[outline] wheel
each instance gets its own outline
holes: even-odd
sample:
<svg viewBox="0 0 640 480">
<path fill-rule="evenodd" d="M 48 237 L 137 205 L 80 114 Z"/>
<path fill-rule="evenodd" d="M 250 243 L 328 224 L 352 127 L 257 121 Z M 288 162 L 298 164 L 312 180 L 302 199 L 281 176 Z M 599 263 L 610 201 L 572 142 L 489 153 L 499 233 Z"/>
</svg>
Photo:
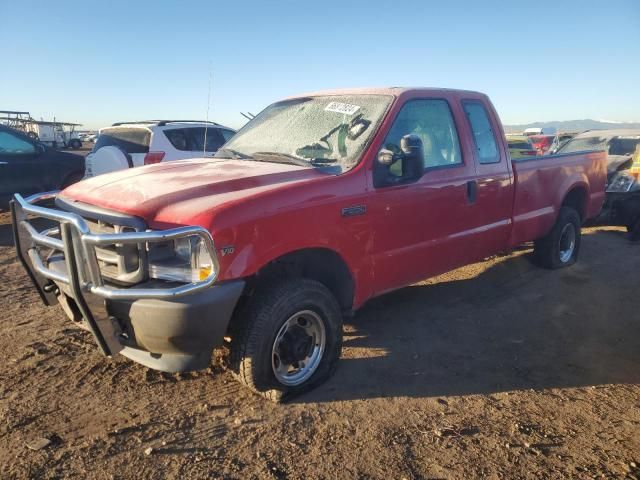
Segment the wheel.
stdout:
<svg viewBox="0 0 640 480">
<path fill-rule="evenodd" d="M 65 178 L 61 185 L 61 189 L 64 189 L 75 183 L 83 179 L 83 174 L 79 173 L 76 172 L 71 174 Z"/>
<path fill-rule="evenodd" d="M 581 222 L 580 217 L 577 211 L 570 207 L 561 207 L 556 223 L 548 235 L 536 241 L 534 245 L 534 256 L 538 263 L 545 268 L 554 269 L 566 267 L 575 263 L 577 259 L 581 242 Z"/>
<path fill-rule="evenodd" d="M 73 139 L 69 142 L 69 146 L 73 149 L 77 149 L 81 148 L 82 144 L 80 140 L 78 139 Z"/>
<path fill-rule="evenodd" d="M 229 366 L 235 377 L 242 383 L 263 396 L 275 402 L 280 402 L 311 389 L 326 380 L 334 371 L 341 352 L 342 340 L 342 317 L 340 308 L 335 298 L 324 285 L 314 280 L 297 278 L 284 280 L 255 294 L 240 311 L 231 328 L 231 340 Z"/>
</svg>

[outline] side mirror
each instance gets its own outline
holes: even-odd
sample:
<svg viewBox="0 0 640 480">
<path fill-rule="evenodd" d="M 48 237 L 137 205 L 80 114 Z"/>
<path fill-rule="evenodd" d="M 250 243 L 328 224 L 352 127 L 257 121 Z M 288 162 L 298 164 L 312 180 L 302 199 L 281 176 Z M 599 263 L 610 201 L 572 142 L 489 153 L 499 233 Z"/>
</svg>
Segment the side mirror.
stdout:
<svg viewBox="0 0 640 480">
<path fill-rule="evenodd" d="M 377 169 L 374 178 L 374 185 L 381 186 L 415 181 L 421 178 L 424 172 L 424 150 L 423 143 L 420 137 L 411 133 L 401 138 L 400 144 L 400 148 L 394 145 L 380 150 L 377 156 L 377 163 L 384 168 Z M 390 167 L 400 161 L 401 169 L 401 174 L 395 172 L 391 173 Z"/>
<path fill-rule="evenodd" d="M 414 134 L 410 134 L 402 137 L 400 144 L 400 146 L 402 153 L 402 165 L 403 179 L 408 180 L 416 180 L 422 177 L 424 170 L 424 148 L 423 143 L 420 137 Z"/>
</svg>

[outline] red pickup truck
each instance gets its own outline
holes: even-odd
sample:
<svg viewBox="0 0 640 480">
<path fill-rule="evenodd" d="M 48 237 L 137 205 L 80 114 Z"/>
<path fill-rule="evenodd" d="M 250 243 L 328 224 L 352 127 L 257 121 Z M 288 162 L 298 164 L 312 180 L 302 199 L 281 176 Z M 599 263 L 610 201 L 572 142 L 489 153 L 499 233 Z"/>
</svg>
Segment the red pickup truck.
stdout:
<svg viewBox="0 0 640 480">
<path fill-rule="evenodd" d="M 207 368 L 214 348 L 230 340 L 229 367 L 240 381 L 274 401 L 308 389 L 330 376 L 341 353 L 343 316 L 361 307 L 368 299 L 533 240 L 535 257 L 543 267 L 556 268 L 573 265 L 579 253 L 581 224 L 598 213 L 603 203 L 606 172 L 605 152 L 585 152 L 512 160 L 495 108 L 484 94 L 460 90 L 387 88 L 328 91 L 289 98 L 265 108 L 211 159 L 194 159 L 127 170 L 85 180 L 62 191 L 26 198 L 16 194 L 12 206 L 17 253 L 46 305 L 60 304 L 71 319 L 91 330 L 104 355 L 120 353 L 151 368 L 172 372 Z M 33 216 L 53 220 L 55 225 L 41 232 L 34 227 Z"/>
</svg>

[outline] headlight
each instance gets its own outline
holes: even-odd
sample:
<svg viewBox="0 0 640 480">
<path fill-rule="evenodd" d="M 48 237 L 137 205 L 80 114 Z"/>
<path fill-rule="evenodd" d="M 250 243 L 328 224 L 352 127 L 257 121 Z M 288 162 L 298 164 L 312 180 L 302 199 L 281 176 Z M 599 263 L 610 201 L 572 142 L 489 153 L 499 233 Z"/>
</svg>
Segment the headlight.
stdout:
<svg viewBox="0 0 640 480">
<path fill-rule="evenodd" d="M 149 252 L 149 276 L 152 278 L 187 283 L 197 282 L 204 280 L 214 272 L 215 264 L 202 238 L 195 236 L 177 239 L 171 243 L 150 245 Z"/>
<path fill-rule="evenodd" d="M 636 182 L 636 178 L 628 173 L 622 172 L 614 175 L 611 181 L 607 187 L 606 192 L 615 193 L 622 193 L 629 192 Z"/>
</svg>

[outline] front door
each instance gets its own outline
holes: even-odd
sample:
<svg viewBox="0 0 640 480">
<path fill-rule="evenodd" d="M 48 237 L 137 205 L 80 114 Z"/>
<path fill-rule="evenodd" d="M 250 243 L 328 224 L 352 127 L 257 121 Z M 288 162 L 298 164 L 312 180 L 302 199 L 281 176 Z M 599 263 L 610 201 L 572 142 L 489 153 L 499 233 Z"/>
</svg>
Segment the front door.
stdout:
<svg viewBox="0 0 640 480">
<path fill-rule="evenodd" d="M 449 270 L 467 262 L 474 256 L 466 234 L 472 223 L 473 200 L 470 196 L 469 183 L 475 181 L 475 172 L 473 158 L 464 158 L 458 135 L 458 127 L 464 119 L 458 108 L 457 122 L 447 99 L 424 99 L 408 100 L 398 114 L 384 142 L 383 148 L 398 152 L 401 138 L 409 134 L 418 135 L 422 140 L 424 151 L 424 175 L 417 181 L 406 183 L 402 181 L 401 160 L 385 168 L 377 162 L 374 171 L 376 186 L 369 203 L 374 224 L 372 256 L 376 294 L 391 290 Z"/>
<path fill-rule="evenodd" d="M 19 193 L 23 195 L 28 195 L 41 191 L 41 187 L 46 183 L 44 180 L 47 172 L 40 168 L 38 158 L 41 153 L 36 144 L 24 136 L 3 127 L 0 131 L 0 197 L 3 203 L 9 200 L 14 193 Z"/>
</svg>

